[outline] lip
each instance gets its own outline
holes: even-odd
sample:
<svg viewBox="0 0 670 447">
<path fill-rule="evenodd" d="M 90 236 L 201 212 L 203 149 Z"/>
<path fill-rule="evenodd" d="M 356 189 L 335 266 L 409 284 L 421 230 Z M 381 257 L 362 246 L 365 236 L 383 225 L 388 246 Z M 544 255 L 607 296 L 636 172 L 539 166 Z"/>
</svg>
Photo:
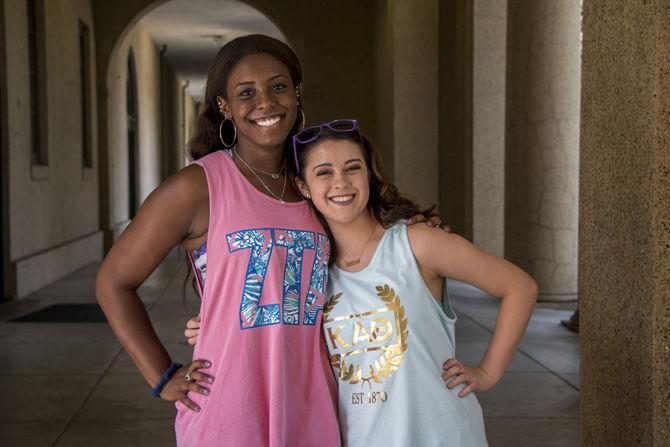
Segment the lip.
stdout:
<svg viewBox="0 0 670 447">
<path fill-rule="evenodd" d="M 356 193 L 351 193 L 349 194 L 341 194 L 335 195 L 328 197 L 328 200 L 332 203 L 336 205 L 342 206 L 346 206 L 352 204 L 354 201 L 357 195 Z M 350 197 L 350 199 L 345 201 L 338 201 L 332 199 L 336 198 L 342 198 L 344 197 Z"/>
<path fill-rule="evenodd" d="M 252 118 L 251 117 L 247 119 L 253 126 L 258 128 L 265 129 L 272 129 L 278 126 L 285 118 L 287 114 L 281 113 L 272 114 L 260 117 Z M 268 125 L 259 124 L 258 121 L 266 121 L 276 119 L 274 118 L 278 118 L 275 122 Z"/>
</svg>

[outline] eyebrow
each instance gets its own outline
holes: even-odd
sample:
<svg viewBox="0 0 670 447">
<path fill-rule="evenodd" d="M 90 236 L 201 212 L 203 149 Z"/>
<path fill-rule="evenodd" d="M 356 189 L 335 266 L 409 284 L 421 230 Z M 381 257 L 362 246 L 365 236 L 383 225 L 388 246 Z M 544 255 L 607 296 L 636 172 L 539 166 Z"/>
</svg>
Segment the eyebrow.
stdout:
<svg viewBox="0 0 670 447">
<path fill-rule="evenodd" d="M 328 162 L 324 162 L 317 165 L 313 168 L 313 171 L 320 167 L 329 166 L 333 166 L 333 164 Z M 344 164 L 345 166 L 349 163 L 359 161 L 357 162 L 361 162 L 363 161 L 359 158 L 348 159 Z"/>
<path fill-rule="evenodd" d="M 236 83 L 236 87 L 242 86 L 245 85 L 251 85 L 255 84 L 255 81 L 244 81 L 237 84 Z M 276 74 L 267 79 L 269 80 L 267 81 L 271 81 L 273 80 L 285 76 L 282 74 Z"/>
<path fill-rule="evenodd" d="M 313 168 L 313 171 L 317 169 L 318 168 L 328 166 L 332 166 L 332 163 L 325 162 L 317 165 Z"/>
</svg>

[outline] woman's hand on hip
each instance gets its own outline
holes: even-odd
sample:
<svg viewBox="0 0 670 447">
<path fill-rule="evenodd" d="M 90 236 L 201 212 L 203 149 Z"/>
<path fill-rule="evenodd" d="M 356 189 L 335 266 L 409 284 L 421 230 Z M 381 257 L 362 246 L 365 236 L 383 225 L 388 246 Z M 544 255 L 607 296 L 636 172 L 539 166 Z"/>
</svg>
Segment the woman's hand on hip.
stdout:
<svg viewBox="0 0 670 447">
<path fill-rule="evenodd" d="M 492 388 L 498 382 L 484 370 L 480 367 L 469 367 L 457 359 L 453 358 L 446 361 L 443 365 L 443 372 L 442 377 L 446 384 L 447 388 L 452 389 L 456 386 L 462 383 L 467 385 L 457 394 L 462 398 L 474 391 L 486 391 Z"/>
<path fill-rule="evenodd" d="M 178 401 L 188 408 L 196 412 L 200 411 L 200 407 L 188 397 L 188 392 L 193 392 L 208 396 L 210 393 L 210 389 L 203 386 L 199 383 L 206 383 L 210 384 L 214 383 L 214 377 L 198 370 L 203 368 L 207 368 L 211 366 L 211 362 L 204 360 L 194 360 L 194 361 L 178 369 L 165 384 L 160 394 L 161 399 L 168 401 Z"/>
</svg>

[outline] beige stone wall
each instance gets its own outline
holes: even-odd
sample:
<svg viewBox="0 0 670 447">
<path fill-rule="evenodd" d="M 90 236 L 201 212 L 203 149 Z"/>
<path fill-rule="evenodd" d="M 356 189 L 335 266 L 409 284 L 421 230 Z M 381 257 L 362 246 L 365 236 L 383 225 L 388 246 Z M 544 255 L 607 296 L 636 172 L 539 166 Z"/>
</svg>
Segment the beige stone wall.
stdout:
<svg viewBox="0 0 670 447">
<path fill-rule="evenodd" d="M 670 81 L 670 9 L 667 1 L 605 3 L 585 0 L 584 5 L 582 96 L 580 231 L 580 262 L 579 266 L 581 362 L 581 444 L 587 446 L 639 446 L 664 447 L 670 445 Z"/>
<path fill-rule="evenodd" d="M 508 20 L 509 28 L 507 94 L 506 209 L 505 255 L 530 273 L 540 284 L 540 299 L 577 299 L 577 240 L 580 90 L 580 40 L 581 12 L 579 1 L 538 0 L 531 2 L 520 0 L 509 0 Z"/>
<path fill-rule="evenodd" d="M 161 90 L 160 85 L 160 63 L 158 49 L 140 24 L 136 24 L 125 36 L 119 44 L 110 61 L 107 74 L 107 140 L 110 192 L 108 197 L 110 212 L 108 225 L 118 233 L 129 220 L 128 189 L 129 182 L 128 173 L 127 108 L 126 93 L 127 63 L 130 47 L 134 54 L 137 77 L 139 152 L 139 200 L 143 200 L 161 181 L 162 169 L 160 111 Z"/>
<path fill-rule="evenodd" d="M 475 0 L 473 8 L 473 72 L 472 137 L 472 228 L 473 242 L 481 248 L 499 256 L 504 256 L 504 250 L 505 128 L 505 112 L 507 12 L 507 0 Z"/>
<path fill-rule="evenodd" d="M 43 136 L 48 142 L 48 168 L 31 168 L 30 99 L 26 2 L 16 1 L 4 2 L 7 40 L 7 109 L 9 172 L 9 251 L 16 270 L 16 295 L 20 298 L 90 262 L 99 259 L 102 253 L 98 216 L 98 180 L 96 172 L 98 161 L 95 155 L 97 143 L 96 119 L 93 119 L 92 142 L 94 150 L 93 169 L 82 169 L 81 113 L 79 45 L 79 19 L 88 24 L 91 31 L 91 61 L 95 60 L 95 29 L 89 1 L 54 0 L 45 2 L 46 93 L 44 98 L 40 98 L 40 105 L 47 115 L 47 134 Z M 96 112 L 95 89 L 92 90 L 91 109 L 94 117 Z M 90 84 L 95 85 L 95 67 L 93 63 Z"/>
</svg>

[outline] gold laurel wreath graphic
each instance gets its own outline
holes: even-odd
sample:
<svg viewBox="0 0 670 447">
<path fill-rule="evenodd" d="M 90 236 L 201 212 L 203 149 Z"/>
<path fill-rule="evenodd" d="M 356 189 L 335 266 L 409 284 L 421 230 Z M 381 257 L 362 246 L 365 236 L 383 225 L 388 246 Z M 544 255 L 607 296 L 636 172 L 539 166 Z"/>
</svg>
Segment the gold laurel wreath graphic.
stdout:
<svg viewBox="0 0 670 447">
<path fill-rule="evenodd" d="M 361 382 L 362 387 L 366 382 L 371 388 L 371 381 L 380 384 L 385 379 L 390 378 L 393 373 L 398 370 L 403 360 L 407 346 L 408 332 L 404 306 L 403 307 L 399 297 L 387 283 L 382 286 L 376 286 L 377 294 L 385 304 L 388 310 L 394 312 L 398 329 L 398 343 L 383 348 L 383 354 L 369 366 L 369 376 L 363 377 L 360 365 L 349 364 L 338 354 L 334 354 L 331 358 L 331 364 L 340 371 L 340 380 L 355 384 Z M 337 304 L 343 293 L 339 293 L 333 296 L 326 305 L 325 313 L 327 319 L 329 314 Z"/>
<path fill-rule="evenodd" d="M 329 300 L 324 307 L 324 320 L 328 320 L 330 313 L 338 303 L 343 293 L 339 293 L 332 296 Z M 340 354 L 333 354 L 330 359 L 332 366 L 340 370 Z"/>
<path fill-rule="evenodd" d="M 326 319 L 328 318 L 330 313 L 338 302 L 342 295 L 342 293 L 338 293 L 330 298 L 328 302 L 325 305 L 324 312 Z"/>
</svg>

